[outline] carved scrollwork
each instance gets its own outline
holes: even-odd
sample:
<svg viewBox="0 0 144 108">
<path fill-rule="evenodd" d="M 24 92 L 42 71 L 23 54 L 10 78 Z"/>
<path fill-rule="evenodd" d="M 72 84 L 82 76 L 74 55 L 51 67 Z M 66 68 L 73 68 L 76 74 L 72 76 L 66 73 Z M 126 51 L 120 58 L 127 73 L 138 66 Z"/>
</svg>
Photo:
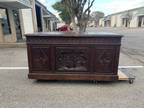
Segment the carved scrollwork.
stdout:
<svg viewBox="0 0 144 108">
<path fill-rule="evenodd" d="M 70 49 L 66 48 L 58 48 L 56 51 L 56 67 L 57 71 L 87 71 L 87 51 L 83 49 L 79 49 L 75 48 L 71 49 L 70 47 Z"/>
</svg>

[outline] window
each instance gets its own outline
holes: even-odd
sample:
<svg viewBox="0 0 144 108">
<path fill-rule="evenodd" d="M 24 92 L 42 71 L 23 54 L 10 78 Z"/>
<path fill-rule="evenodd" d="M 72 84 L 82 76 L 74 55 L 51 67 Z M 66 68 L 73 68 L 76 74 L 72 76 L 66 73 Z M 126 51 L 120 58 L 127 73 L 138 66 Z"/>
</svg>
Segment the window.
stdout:
<svg viewBox="0 0 144 108">
<path fill-rule="evenodd" d="M 4 35 L 12 33 L 11 32 L 9 21 L 8 18 L 9 20 L 8 15 L 8 13 L 6 9 L 0 8 L 0 18 L 2 25 L 3 33 Z"/>
</svg>

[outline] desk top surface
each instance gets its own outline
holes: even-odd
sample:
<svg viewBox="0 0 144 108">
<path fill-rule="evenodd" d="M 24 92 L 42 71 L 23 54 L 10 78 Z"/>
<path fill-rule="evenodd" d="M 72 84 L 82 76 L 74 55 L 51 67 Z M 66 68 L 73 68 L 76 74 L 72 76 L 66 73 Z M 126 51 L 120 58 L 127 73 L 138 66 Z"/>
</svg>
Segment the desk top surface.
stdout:
<svg viewBox="0 0 144 108">
<path fill-rule="evenodd" d="M 32 37 L 30 36 L 36 37 L 40 37 L 38 36 L 43 37 L 74 37 L 78 38 L 85 37 L 123 37 L 123 35 L 115 33 L 103 32 L 85 32 L 81 33 L 69 32 L 37 32 L 33 33 L 24 35 L 27 37 Z"/>
</svg>

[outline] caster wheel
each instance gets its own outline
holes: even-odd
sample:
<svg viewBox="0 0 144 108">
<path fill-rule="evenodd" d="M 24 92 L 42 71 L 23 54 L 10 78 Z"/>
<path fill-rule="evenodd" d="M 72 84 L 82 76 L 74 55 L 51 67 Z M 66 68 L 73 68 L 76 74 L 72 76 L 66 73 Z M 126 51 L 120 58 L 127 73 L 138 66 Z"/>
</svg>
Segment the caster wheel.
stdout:
<svg viewBox="0 0 144 108">
<path fill-rule="evenodd" d="M 129 79 L 129 84 L 133 84 L 134 80 L 133 79 Z"/>
</svg>

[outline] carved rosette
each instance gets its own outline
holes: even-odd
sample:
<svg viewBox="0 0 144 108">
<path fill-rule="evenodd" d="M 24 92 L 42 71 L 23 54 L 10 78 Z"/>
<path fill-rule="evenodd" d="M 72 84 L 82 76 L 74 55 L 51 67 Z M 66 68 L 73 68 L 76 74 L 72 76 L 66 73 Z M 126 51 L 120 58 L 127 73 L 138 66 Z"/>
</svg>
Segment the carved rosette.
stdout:
<svg viewBox="0 0 144 108">
<path fill-rule="evenodd" d="M 32 48 L 33 53 L 32 56 L 33 54 L 32 59 L 33 57 L 32 61 L 33 67 L 38 68 L 36 69 L 48 70 L 49 68 L 49 55 L 48 51 L 49 53 L 49 48 L 45 47 L 47 48 L 43 47 L 45 48 L 40 48 L 34 47 L 36 48 Z"/>
<path fill-rule="evenodd" d="M 113 49 L 97 49 L 95 55 L 95 70 L 96 72 L 100 72 L 105 73 L 112 72 L 112 66 L 114 59 L 114 54 Z"/>
</svg>

